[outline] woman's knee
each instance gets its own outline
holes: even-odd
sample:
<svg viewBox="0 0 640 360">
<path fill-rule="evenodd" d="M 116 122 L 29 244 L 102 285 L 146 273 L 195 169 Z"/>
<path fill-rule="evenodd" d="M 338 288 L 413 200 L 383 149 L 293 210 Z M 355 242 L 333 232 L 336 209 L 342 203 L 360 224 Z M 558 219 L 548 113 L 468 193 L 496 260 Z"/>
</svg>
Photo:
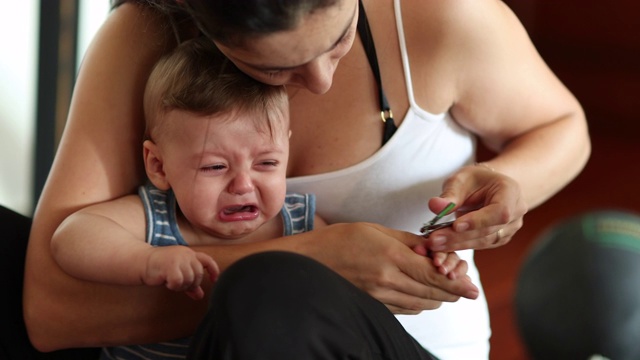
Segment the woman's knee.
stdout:
<svg viewBox="0 0 640 360">
<path fill-rule="evenodd" d="M 242 304 L 246 306 L 267 307 L 271 309 L 285 308 L 290 310 L 298 306 L 309 307 L 309 301 L 327 301 L 340 292 L 337 288 L 345 285 L 345 280 L 325 266 L 310 258 L 294 253 L 278 251 L 272 251 L 252 255 L 242 259 L 227 269 L 220 277 L 213 291 L 212 306 L 231 306 Z"/>
</svg>

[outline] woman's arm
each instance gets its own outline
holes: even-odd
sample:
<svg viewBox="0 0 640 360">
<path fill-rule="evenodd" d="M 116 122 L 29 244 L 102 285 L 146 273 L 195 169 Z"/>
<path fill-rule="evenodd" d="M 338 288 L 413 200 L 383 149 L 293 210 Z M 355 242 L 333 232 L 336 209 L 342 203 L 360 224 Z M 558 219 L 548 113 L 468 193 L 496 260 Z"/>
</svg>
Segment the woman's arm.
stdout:
<svg viewBox="0 0 640 360">
<path fill-rule="evenodd" d="M 27 254 L 24 289 L 24 306 L 25 320 L 32 342 L 41 350 L 51 350 L 63 347 L 93 345 L 126 340 L 126 335 L 118 339 L 109 329 L 120 328 L 124 334 L 145 331 L 161 324 L 160 319 L 148 318 L 155 309 L 142 305 L 160 292 L 156 289 L 118 288 L 87 283 L 67 276 L 55 263 L 50 252 L 50 241 L 56 228 L 68 215 L 88 205 L 116 198 L 131 193 L 144 178 L 141 151 L 141 143 L 144 126 L 142 108 L 143 89 L 152 65 L 172 44 L 161 18 L 132 4 L 125 4 L 114 10 L 97 34 L 84 59 L 77 81 L 66 127 L 53 165 L 35 213 Z M 176 320 L 173 324 L 185 334 L 186 325 Z M 123 324 L 123 319 L 129 319 L 129 324 Z"/>
<path fill-rule="evenodd" d="M 453 280 L 440 273 L 431 260 L 425 256 L 414 252 L 414 248 L 424 243 L 422 236 L 369 223 L 341 223 L 326 226 L 309 232 L 277 239 L 257 242 L 216 249 L 210 247 L 208 252 L 212 254 L 221 269 L 225 269 L 242 256 L 258 252 L 278 249 L 291 251 L 309 256 L 331 268 L 345 278 L 383 303 L 393 312 L 399 314 L 416 314 L 424 310 L 434 309 L 439 307 L 443 301 L 450 302 L 456 301 L 461 297 L 473 299 L 478 296 L 478 289 L 466 276 L 462 276 L 467 270 L 455 272 L 460 276 Z"/>
<path fill-rule="evenodd" d="M 498 156 L 487 163 L 490 167 L 513 178 L 520 185 L 525 203 L 531 208 L 539 205 L 560 190 L 580 172 L 586 163 L 590 152 L 590 143 L 586 119 L 579 102 L 551 71 L 537 52 L 522 25 L 508 7 L 501 1 L 487 1 L 471 2 L 478 8 L 464 9 L 464 15 L 469 19 L 460 31 L 461 42 L 466 44 L 458 48 L 459 67 L 464 70 L 458 76 L 457 97 L 452 111 L 457 121 L 477 134 L 488 147 L 497 152 Z"/>
<path fill-rule="evenodd" d="M 498 155 L 482 165 L 462 168 L 445 182 L 442 197 L 431 200 L 431 209 L 438 212 L 449 200 L 457 203 L 462 211 L 453 228 L 439 231 L 428 240 L 432 246 L 438 239 L 443 245 L 431 247 L 435 250 L 450 251 L 467 248 L 487 248 L 505 244 L 522 225 L 522 218 L 528 209 L 537 206 L 555 194 L 577 176 L 585 165 L 590 153 L 590 143 L 586 119 L 580 104 L 547 66 L 537 52 L 517 18 L 503 2 L 494 0 L 446 2 L 441 26 L 447 29 L 443 40 L 447 61 L 452 72 L 453 104 L 450 110 L 457 122 L 474 133 Z"/>
<path fill-rule="evenodd" d="M 207 307 L 206 300 L 195 303 L 183 295 L 155 287 L 135 286 L 109 286 L 75 279 L 65 274 L 55 262 L 50 251 L 50 242 L 55 231 L 66 217 L 84 207 L 130 194 L 144 179 L 140 150 L 143 130 L 142 95 L 147 76 L 156 60 L 173 46 L 171 32 L 162 18 L 136 5 L 124 4 L 113 12 L 97 34 L 85 57 L 77 81 L 68 120 L 56 158 L 36 210 L 27 254 L 24 289 L 24 308 L 25 320 L 31 341 L 40 350 L 49 351 L 61 348 L 154 342 L 188 335 L 193 332 Z M 459 296 L 476 297 L 477 289 L 466 280 L 450 281 L 436 271 L 425 258 L 414 253 L 410 248 L 421 243 L 421 237 L 368 224 L 336 224 L 311 232 L 289 237 L 237 246 L 210 246 L 197 249 L 212 255 L 222 270 L 243 256 L 262 251 L 277 249 L 293 251 L 310 256 L 327 265 L 398 312 L 413 313 L 438 307 L 441 301 L 456 301 Z"/>
</svg>

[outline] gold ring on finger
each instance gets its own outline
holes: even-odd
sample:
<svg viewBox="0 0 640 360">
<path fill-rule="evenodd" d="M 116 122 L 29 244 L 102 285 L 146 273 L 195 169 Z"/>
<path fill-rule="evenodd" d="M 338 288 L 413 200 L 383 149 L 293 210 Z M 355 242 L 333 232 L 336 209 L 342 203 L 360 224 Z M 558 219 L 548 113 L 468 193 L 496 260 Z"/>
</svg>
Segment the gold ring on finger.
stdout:
<svg viewBox="0 0 640 360">
<path fill-rule="evenodd" d="M 504 236 L 504 228 L 500 228 L 496 233 L 497 237 L 493 244 L 496 244 L 500 242 L 500 241 Z"/>
</svg>

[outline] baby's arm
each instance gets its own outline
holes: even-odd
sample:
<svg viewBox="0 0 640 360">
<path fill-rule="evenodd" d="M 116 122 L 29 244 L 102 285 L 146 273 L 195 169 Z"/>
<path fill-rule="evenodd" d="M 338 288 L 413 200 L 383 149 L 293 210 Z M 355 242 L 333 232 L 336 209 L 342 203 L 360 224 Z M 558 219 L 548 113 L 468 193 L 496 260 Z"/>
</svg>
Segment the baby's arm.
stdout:
<svg viewBox="0 0 640 360">
<path fill-rule="evenodd" d="M 183 246 L 153 247 L 145 242 L 145 215 L 138 196 L 126 196 L 116 200 L 92 206 L 75 213 L 66 219 L 55 232 L 51 245 L 53 256 L 63 270 L 74 277 L 85 280 L 120 285 L 166 285 L 170 290 L 184 291 L 193 298 L 202 298 L 204 294 L 200 286 L 206 270 L 212 280 L 218 275 L 218 268 L 213 259 L 208 255 L 194 251 L 190 248 Z"/>
</svg>

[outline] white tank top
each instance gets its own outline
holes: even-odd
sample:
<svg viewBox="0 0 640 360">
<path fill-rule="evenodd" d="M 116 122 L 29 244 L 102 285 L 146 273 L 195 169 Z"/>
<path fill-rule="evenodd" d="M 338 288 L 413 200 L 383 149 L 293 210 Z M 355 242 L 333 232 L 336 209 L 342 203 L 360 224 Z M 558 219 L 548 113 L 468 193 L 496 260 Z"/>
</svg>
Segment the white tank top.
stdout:
<svg viewBox="0 0 640 360">
<path fill-rule="evenodd" d="M 431 114 L 417 106 L 414 97 L 406 48 L 399 0 L 395 0 L 395 12 L 409 102 L 408 112 L 394 135 L 385 145 L 369 158 L 353 166 L 333 172 L 307 176 L 288 178 L 287 191 L 315 193 L 317 201 L 316 205 L 317 213 L 329 223 L 364 221 L 378 223 L 388 227 L 416 233 L 426 220 L 434 215 L 429 211 L 427 202 L 429 198 L 440 194 L 443 181 L 460 167 L 474 162 L 475 142 L 473 135 L 458 125 L 449 113 Z M 488 310 L 471 250 L 459 252 L 460 257 L 469 262 L 469 274 L 473 281 L 481 290 L 479 298 L 475 300 L 460 299 L 457 303 L 444 303 L 438 310 L 424 311 L 418 315 L 402 315 L 396 316 L 410 334 L 420 343 L 440 359 L 488 359 L 490 332 Z"/>
</svg>

